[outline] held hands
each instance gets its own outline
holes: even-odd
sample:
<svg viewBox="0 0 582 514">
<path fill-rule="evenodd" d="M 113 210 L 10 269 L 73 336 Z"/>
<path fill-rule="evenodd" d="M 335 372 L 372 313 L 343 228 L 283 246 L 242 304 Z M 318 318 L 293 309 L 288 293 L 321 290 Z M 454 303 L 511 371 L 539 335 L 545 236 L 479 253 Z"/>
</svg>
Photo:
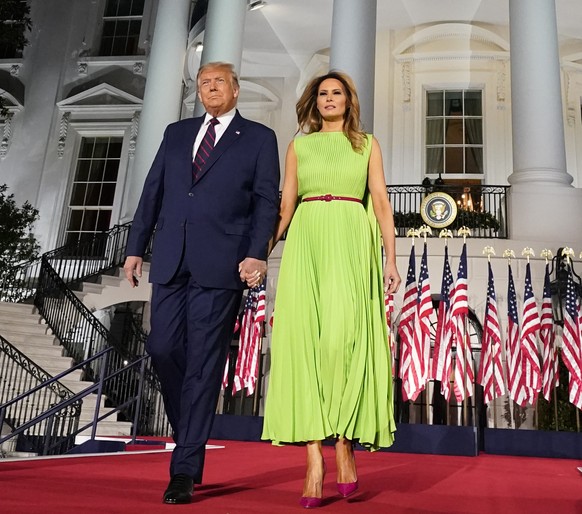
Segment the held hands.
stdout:
<svg viewBox="0 0 582 514">
<path fill-rule="evenodd" d="M 267 262 L 261 260 L 249 257 L 247 257 L 239 264 L 238 268 L 241 281 L 247 283 L 248 287 L 253 288 L 261 284 L 267 272 Z"/>
<path fill-rule="evenodd" d="M 127 256 L 124 266 L 124 271 L 126 278 L 130 284 L 132 288 L 138 286 L 139 282 L 138 278 L 142 278 L 142 270 L 143 260 L 141 257 L 133 256 Z"/>
<path fill-rule="evenodd" d="M 398 291 L 401 281 L 401 279 L 395 264 L 390 263 L 386 263 L 384 267 L 384 289 L 385 293 L 390 294 L 396 293 Z"/>
</svg>

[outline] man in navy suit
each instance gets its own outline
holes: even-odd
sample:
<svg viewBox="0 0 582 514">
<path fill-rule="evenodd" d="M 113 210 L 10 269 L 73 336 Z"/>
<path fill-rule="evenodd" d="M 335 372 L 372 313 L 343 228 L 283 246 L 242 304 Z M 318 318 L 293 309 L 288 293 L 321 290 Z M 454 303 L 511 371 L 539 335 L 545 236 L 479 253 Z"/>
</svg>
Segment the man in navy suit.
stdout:
<svg viewBox="0 0 582 514">
<path fill-rule="evenodd" d="M 207 112 L 203 117 L 182 120 L 167 127 L 160 147 L 146 179 L 129 237 L 124 268 L 127 279 L 135 287 L 142 271 L 142 258 L 155 227 L 155 233 L 149 279 L 152 283 L 151 330 L 146 347 L 160 381 L 167 415 L 173 429 L 176 446 L 172 455 L 170 470 L 171 479 L 162 499 L 166 503 L 190 503 L 194 485 L 202 482 L 205 449 L 214 417 L 226 358 L 244 288 L 257 286 L 265 277 L 268 242 L 272 235 L 278 212 L 279 162 L 275 133 L 261 124 L 244 119 L 236 109 L 239 86 L 234 67 L 227 63 L 210 63 L 201 67 L 197 77 L 198 95 Z"/>
</svg>

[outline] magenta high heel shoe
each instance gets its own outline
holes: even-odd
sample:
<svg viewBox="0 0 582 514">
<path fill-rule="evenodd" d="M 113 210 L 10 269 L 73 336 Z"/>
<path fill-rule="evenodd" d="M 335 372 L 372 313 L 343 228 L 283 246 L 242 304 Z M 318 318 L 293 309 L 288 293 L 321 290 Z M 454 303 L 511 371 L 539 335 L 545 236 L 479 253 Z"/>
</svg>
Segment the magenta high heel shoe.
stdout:
<svg viewBox="0 0 582 514">
<path fill-rule="evenodd" d="M 299 501 L 300 506 L 307 509 L 310 508 L 316 508 L 321 507 L 324 498 L 302 496 Z M 322 479 L 322 497 L 323 495 L 323 485 L 325 478 L 326 470 L 326 466 L 324 462 L 323 476 Z"/>
<path fill-rule="evenodd" d="M 337 482 L 337 489 L 340 495 L 346 498 L 353 494 L 353 493 L 357 491 L 358 487 L 358 481 L 356 480 L 355 482 L 341 483 Z"/>
<path fill-rule="evenodd" d="M 322 498 L 312 497 L 304 497 L 302 496 L 299 501 L 299 503 L 302 507 L 307 509 L 310 508 L 317 508 L 321 506 L 323 501 Z"/>
</svg>

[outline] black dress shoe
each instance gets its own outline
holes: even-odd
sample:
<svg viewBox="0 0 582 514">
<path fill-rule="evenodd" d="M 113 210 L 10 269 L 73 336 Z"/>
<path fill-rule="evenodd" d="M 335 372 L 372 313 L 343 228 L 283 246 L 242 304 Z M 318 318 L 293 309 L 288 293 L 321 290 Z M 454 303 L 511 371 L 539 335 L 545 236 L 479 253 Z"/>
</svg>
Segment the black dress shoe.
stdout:
<svg viewBox="0 0 582 514">
<path fill-rule="evenodd" d="M 191 503 L 193 491 L 193 479 L 189 476 L 185 474 L 177 474 L 172 476 L 168 486 L 163 497 L 163 502 L 167 504 L 186 504 Z"/>
</svg>

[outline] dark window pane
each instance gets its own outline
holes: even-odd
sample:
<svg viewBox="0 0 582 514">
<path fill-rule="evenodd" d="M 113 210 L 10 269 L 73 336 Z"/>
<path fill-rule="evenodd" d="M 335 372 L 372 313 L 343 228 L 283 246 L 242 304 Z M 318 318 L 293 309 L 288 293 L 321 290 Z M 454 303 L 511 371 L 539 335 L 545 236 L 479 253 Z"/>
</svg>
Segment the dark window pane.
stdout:
<svg viewBox="0 0 582 514">
<path fill-rule="evenodd" d="M 138 37 L 140 33 L 141 27 L 141 20 L 133 20 L 129 22 L 129 32 L 128 30 L 129 35 L 135 36 Z"/>
<path fill-rule="evenodd" d="M 108 21 L 104 21 L 103 28 L 102 37 L 104 38 L 109 37 L 113 37 L 115 34 L 115 23 L 117 23 L 113 20 L 106 20 Z"/>
<path fill-rule="evenodd" d="M 72 192 L 70 206 L 80 206 L 84 205 L 86 189 L 87 185 L 82 183 L 80 184 L 74 184 Z"/>
<path fill-rule="evenodd" d="M 86 210 L 84 214 L 83 222 L 82 226 L 82 230 L 86 232 L 94 232 L 96 228 L 98 211 L 94 210 Z"/>
<path fill-rule="evenodd" d="M 463 148 L 451 148 L 449 147 L 445 149 L 445 173 L 463 173 Z"/>
<path fill-rule="evenodd" d="M 79 238 L 79 234 L 75 232 L 68 232 L 66 236 L 65 245 L 69 246 L 73 246 L 77 244 Z"/>
<path fill-rule="evenodd" d="M 95 142 L 95 138 L 83 138 L 82 140 L 80 152 L 79 157 L 84 158 L 88 158 L 92 157 L 94 144 Z"/>
<path fill-rule="evenodd" d="M 115 183 L 105 183 L 102 187 L 101 196 L 99 204 L 101 206 L 112 206 L 114 198 L 115 193 L 116 185 Z"/>
<path fill-rule="evenodd" d="M 428 145 L 443 144 L 443 119 L 439 118 L 441 119 L 427 120 L 427 124 L 426 143 Z"/>
<path fill-rule="evenodd" d="M 437 92 L 431 92 L 427 93 L 427 116 L 443 116 L 443 95 L 441 91 Z"/>
<path fill-rule="evenodd" d="M 445 94 L 445 115 L 450 116 L 463 116 L 462 105 L 462 92 L 458 91 L 446 91 Z"/>
<path fill-rule="evenodd" d="M 109 141 L 108 138 L 99 138 L 96 139 L 93 157 L 97 159 L 102 158 L 107 158 L 108 145 Z"/>
<path fill-rule="evenodd" d="M 136 36 L 130 36 L 126 41 L 126 46 L 124 54 L 127 55 L 135 55 L 137 54 L 138 44 L 138 39 L 140 39 Z"/>
<path fill-rule="evenodd" d="M 482 119 L 477 119 L 465 118 L 465 144 L 483 144 Z"/>
<path fill-rule="evenodd" d="M 132 1 L 130 0 L 118 0 L 118 6 L 119 4 L 117 15 L 120 16 L 129 16 L 131 12 L 131 7 Z"/>
<path fill-rule="evenodd" d="M 76 231 L 80 230 L 83 216 L 83 211 L 81 210 L 71 210 L 70 215 L 68 231 Z"/>
<path fill-rule="evenodd" d="M 110 158 L 119 158 L 121 155 L 122 144 L 123 138 L 119 138 L 115 137 L 117 138 L 112 138 L 110 139 L 108 156 Z"/>
<path fill-rule="evenodd" d="M 112 54 L 113 42 L 113 38 L 109 37 L 107 38 L 103 38 L 101 44 L 99 55 L 104 56 L 111 56 Z"/>
<path fill-rule="evenodd" d="M 144 0 L 133 0 L 132 5 L 131 11 L 131 15 L 139 16 L 143 15 L 144 7 Z"/>
<path fill-rule="evenodd" d="M 466 91 L 465 94 L 465 116 L 482 116 L 482 112 L 481 91 Z"/>
<path fill-rule="evenodd" d="M 466 156 L 465 173 L 474 173 L 479 174 L 483 173 L 483 149 L 479 147 L 466 147 Z"/>
<path fill-rule="evenodd" d="M 118 9 L 118 5 L 119 1 L 117 0 L 108 0 L 107 3 L 104 15 L 108 17 L 115 16 L 117 15 Z"/>
<path fill-rule="evenodd" d="M 119 166 L 119 160 L 107 160 L 105 166 L 104 181 L 109 182 L 115 182 L 117 179 L 118 170 Z"/>
<path fill-rule="evenodd" d="M 93 160 L 91 166 L 89 181 L 92 182 L 103 182 L 104 171 L 106 160 Z"/>
<path fill-rule="evenodd" d="M 445 144 L 449 145 L 452 144 L 463 144 L 463 119 L 446 119 L 445 122 L 446 129 L 445 136 Z"/>
<path fill-rule="evenodd" d="M 111 55 L 115 56 L 122 55 L 126 55 L 126 39 L 124 38 L 115 38 L 113 42 L 112 50 L 111 51 Z"/>
<path fill-rule="evenodd" d="M 100 194 L 101 184 L 87 184 L 87 193 L 85 205 L 88 206 L 99 206 L 99 200 Z"/>
<path fill-rule="evenodd" d="M 117 23 L 115 33 L 116 37 L 124 36 L 122 37 L 124 37 L 128 35 L 129 31 L 129 21 L 127 20 L 118 20 Z"/>
<path fill-rule="evenodd" d="M 427 169 L 426 171 L 428 174 L 435 173 L 443 173 L 443 147 L 437 148 L 427 148 L 427 161 L 426 165 Z"/>
<path fill-rule="evenodd" d="M 99 213 L 97 224 L 97 231 L 101 231 L 100 232 L 108 230 L 110 227 L 111 211 L 109 210 L 100 210 Z"/>
<path fill-rule="evenodd" d="M 74 180 L 77 182 L 86 181 L 88 180 L 91 161 L 89 160 L 79 160 L 77 164 L 77 169 Z"/>
</svg>

